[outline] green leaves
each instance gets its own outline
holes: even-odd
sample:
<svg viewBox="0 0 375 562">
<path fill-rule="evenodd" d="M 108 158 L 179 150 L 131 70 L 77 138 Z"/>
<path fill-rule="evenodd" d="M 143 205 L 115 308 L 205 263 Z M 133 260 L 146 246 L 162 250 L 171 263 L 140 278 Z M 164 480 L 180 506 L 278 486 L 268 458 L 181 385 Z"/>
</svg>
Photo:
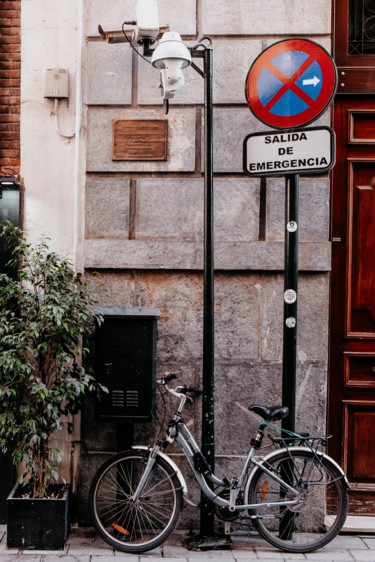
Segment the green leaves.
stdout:
<svg viewBox="0 0 375 562">
<path fill-rule="evenodd" d="M 89 333 L 95 318 L 93 311 L 94 301 L 92 289 L 81 275 L 75 275 L 70 263 L 49 249 L 45 240 L 35 245 L 28 243 L 22 231 L 4 220 L 2 233 L 12 251 L 12 263 L 18 265 L 18 279 L 14 280 L 4 274 L 0 275 L 0 447 L 4 450 L 11 450 L 15 462 L 26 461 L 27 470 L 31 475 L 36 495 L 40 497 L 49 480 L 58 478 L 56 466 L 61 461 L 62 451 L 49 448 L 48 441 L 51 434 L 62 429 L 65 422 L 70 433 L 74 430 L 71 421 L 66 421 L 65 415 L 75 413 L 81 406 L 83 397 L 89 393 L 98 393 L 103 389 L 82 367 L 82 354 L 89 352 L 81 346 L 83 336 Z"/>
</svg>

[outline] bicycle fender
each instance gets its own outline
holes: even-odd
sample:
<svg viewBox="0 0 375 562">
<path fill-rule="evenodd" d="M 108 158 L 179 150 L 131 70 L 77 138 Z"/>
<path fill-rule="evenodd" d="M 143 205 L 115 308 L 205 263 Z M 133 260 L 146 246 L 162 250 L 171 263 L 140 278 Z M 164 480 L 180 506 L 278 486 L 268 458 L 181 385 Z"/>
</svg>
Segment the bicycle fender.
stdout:
<svg viewBox="0 0 375 562">
<path fill-rule="evenodd" d="M 169 456 L 164 453 L 159 451 L 157 455 L 164 459 L 170 466 L 176 474 L 178 478 L 181 485 L 184 500 L 190 504 L 196 506 L 189 498 L 188 490 L 186 482 L 182 473 L 180 469 L 177 465 Z M 132 446 L 132 449 L 137 450 L 149 451 L 151 449 L 146 446 Z"/>
<path fill-rule="evenodd" d="M 339 472 L 343 478 L 347 488 L 351 488 L 349 482 L 345 473 L 338 463 L 333 459 L 326 454 L 320 451 L 315 453 L 317 457 L 323 458 L 327 463 L 332 465 Z M 302 452 L 300 451 L 313 452 L 307 447 L 293 446 L 291 447 L 278 449 L 269 453 L 265 456 L 258 460 L 262 463 L 266 462 L 270 459 L 275 455 L 277 455 L 281 452 L 293 451 Z M 258 467 L 255 466 L 252 470 L 249 477 L 246 485 L 246 489 L 248 489 L 250 483 Z"/>
</svg>

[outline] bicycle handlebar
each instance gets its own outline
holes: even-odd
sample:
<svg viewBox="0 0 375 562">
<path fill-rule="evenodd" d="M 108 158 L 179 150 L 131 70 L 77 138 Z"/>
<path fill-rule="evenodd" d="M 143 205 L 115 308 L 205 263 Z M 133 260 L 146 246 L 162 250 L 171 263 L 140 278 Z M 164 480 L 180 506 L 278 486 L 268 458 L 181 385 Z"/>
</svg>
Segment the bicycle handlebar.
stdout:
<svg viewBox="0 0 375 562">
<path fill-rule="evenodd" d="M 192 399 L 186 395 L 189 393 L 203 394 L 203 390 L 197 388 L 186 386 L 178 386 L 174 389 L 169 388 L 167 384 L 169 381 L 180 378 L 178 374 L 166 372 L 161 379 L 157 381 L 158 384 L 162 384 L 169 393 L 179 398 L 183 396 L 190 400 Z"/>
<path fill-rule="evenodd" d="M 203 390 L 192 387 L 184 386 L 179 391 L 186 394 L 188 392 L 199 394 L 203 394 Z"/>
<path fill-rule="evenodd" d="M 157 381 L 160 384 L 167 384 L 169 381 L 180 378 L 179 377 L 179 375 L 177 374 L 166 372 L 161 380 Z"/>
</svg>

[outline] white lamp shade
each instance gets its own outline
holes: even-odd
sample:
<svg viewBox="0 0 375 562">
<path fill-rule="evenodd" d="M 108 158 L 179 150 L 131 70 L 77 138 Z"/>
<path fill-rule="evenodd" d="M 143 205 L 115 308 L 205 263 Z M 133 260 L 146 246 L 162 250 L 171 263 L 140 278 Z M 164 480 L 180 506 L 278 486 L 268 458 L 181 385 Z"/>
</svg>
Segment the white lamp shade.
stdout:
<svg viewBox="0 0 375 562">
<path fill-rule="evenodd" d="M 157 68 L 162 69 L 166 67 L 166 60 L 171 60 L 176 59 L 181 61 L 180 69 L 191 65 L 191 55 L 189 51 L 182 41 L 179 33 L 175 32 L 165 32 L 162 37 L 157 48 L 154 51 L 151 61 L 153 66 Z"/>
</svg>

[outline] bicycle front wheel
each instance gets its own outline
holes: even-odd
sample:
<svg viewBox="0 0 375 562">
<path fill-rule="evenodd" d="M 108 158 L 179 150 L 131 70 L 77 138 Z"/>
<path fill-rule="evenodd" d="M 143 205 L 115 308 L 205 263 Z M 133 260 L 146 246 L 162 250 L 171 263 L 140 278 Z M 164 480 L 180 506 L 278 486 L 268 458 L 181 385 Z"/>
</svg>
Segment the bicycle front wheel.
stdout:
<svg viewBox="0 0 375 562">
<path fill-rule="evenodd" d="M 247 499 L 249 504 L 259 503 L 272 504 L 252 510 L 251 515 L 257 515 L 253 520 L 255 528 L 266 541 L 284 551 L 302 553 L 311 552 L 329 543 L 340 531 L 345 521 L 348 508 L 348 495 L 346 485 L 342 476 L 333 463 L 323 457 L 314 455 L 312 451 L 279 451 L 264 464 L 268 469 L 300 493 L 297 504 L 289 506 L 271 505 L 274 503 L 294 500 L 295 496 L 284 486 L 277 482 L 259 468 L 254 474 L 247 491 Z"/>
<path fill-rule="evenodd" d="M 150 550 L 161 544 L 172 533 L 178 522 L 182 505 L 182 493 L 180 483 L 173 469 L 164 459 L 157 458 L 151 474 L 139 499 L 132 502 L 131 497 L 137 488 L 147 463 L 147 454 L 135 451 L 128 451 L 111 458 L 101 466 L 95 476 L 91 486 L 89 497 L 90 509 L 95 527 L 102 538 L 115 549 L 131 553 L 138 553 Z"/>
</svg>

